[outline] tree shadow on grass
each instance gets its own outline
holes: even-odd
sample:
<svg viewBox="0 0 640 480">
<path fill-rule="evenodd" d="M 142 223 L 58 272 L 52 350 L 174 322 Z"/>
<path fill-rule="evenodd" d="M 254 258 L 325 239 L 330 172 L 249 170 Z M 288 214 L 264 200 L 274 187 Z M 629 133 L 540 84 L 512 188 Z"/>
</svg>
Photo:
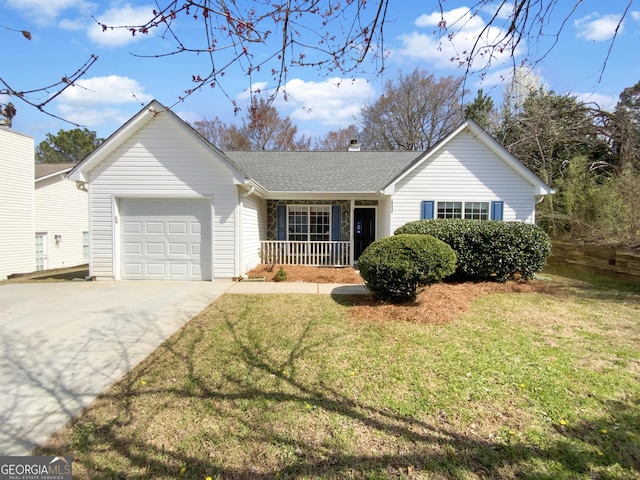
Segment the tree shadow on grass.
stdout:
<svg viewBox="0 0 640 480">
<path fill-rule="evenodd" d="M 219 307 L 214 328 L 224 328 L 230 335 L 230 342 L 237 359 L 249 369 L 276 379 L 288 388 L 270 389 L 254 383 L 231 369 L 220 372 L 229 387 L 219 388 L 199 374 L 194 356 L 205 344 L 204 334 L 183 329 L 166 342 L 155 355 L 120 382 L 117 389 L 105 393 L 101 400 L 118 403 L 123 407 L 119 415 L 100 424 L 80 419 L 76 426 L 75 447 L 79 452 L 75 461 L 84 467 L 86 478 L 203 478 L 207 477 L 261 479 L 308 477 L 339 478 L 407 478 L 431 475 L 441 478 L 503 478 L 507 476 L 531 479 L 572 478 L 640 478 L 640 399 L 636 396 L 618 402 L 602 401 L 603 410 L 599 420 L 558 428 L 551 445 L 537 446 L 512 437 L 489 439 L 458 431 L 445 421 L 430 421 L 401 414 L 352 397 L 326 383 L 302 381 L 296 374 L 296 365 L 309 353 L 325 347 L 333 339 L 312 335 L 319 319 L 308 319 L 284 356 L 272 354 L 262 343 L 258 334 Z M 301 410 L 311 408 L 325 415 L 335 415 L 360 426 L 372 434 L 396 439 L 397 446 L 380 453 L 374 450 L 357 452 L 337 447 L 318 448 L 318 444 L 292 438 L 244 413 L 240 408 L 223 414 L 232 415 L 246 442 L 278 446 L 294 453 L 277 466 L 232 466 L 223 460 L 213 460 L 205 455 L 169 449 L 135 435 L 138 412 L 132 406 L 133 400 L 168 393 L 178 398 L 212 403 L 211 415 L 222 415 L 220 403 L 266 402 L 298 404 Z M 140 382 L 162 356 L 168 351 L 187 373 L 187 382 L 168 387 L 139 389 Z M 120 459 L 109 466 L 97 467 L 96 458 L 104 454 L 105 448 Z M 44 446 L 37 454 L 58 454 Z M 83 432 L 86 438 L 78 439 L 78 434 Z"/>
</svg>

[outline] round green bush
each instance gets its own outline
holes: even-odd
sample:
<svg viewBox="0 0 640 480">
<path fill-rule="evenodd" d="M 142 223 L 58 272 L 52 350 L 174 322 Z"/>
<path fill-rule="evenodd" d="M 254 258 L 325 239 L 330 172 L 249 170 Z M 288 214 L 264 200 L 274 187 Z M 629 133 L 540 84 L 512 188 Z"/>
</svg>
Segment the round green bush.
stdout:
<svg viewBox="0 0 640 480">
<path fill-rule="evenodd" d="M 407 234 L 389 237 L 373 242 L 362 254 L 358 260 L 358 266 L 360 273 L 368 288 L 376 298 L 397 302 L 405 302 L 415 300 L 419 287 L 435 283 L 455 272 L 456 258 L 454 251 L 445 243 L 429 235 L 415 235 Z"/>
<path fill-rule="evenodd" d="M 457 267 L 456 276 L 465 280 L 493 280 L 501 282 L 518 277 L 527 280 L 533 278 L 534 274 L 543 268 L 551 251 L 551 243 L 547 234 L 539 226 L 518 222 L 487 221 L 456 219 L 436 219 L 410 222 L 396 230 L 395 234 L 422 234 L 431 235 L 445 242 L 455 251 L 457 258 Z"/>
</svg>

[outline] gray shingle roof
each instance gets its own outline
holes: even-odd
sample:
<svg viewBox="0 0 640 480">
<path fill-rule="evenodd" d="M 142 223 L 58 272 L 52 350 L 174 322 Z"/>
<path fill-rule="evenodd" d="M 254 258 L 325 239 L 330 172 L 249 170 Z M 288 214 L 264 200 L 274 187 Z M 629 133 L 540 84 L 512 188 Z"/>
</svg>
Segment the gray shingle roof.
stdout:
<svg viewBox="0 0 640 480">
<path fill-rule="evenodd" d="M 370 152 L 366 151 L 352 152 L 284 152 L 224 151 L 229 160 L 237 165 L 250 177 L 269 191 L 276 192 L 378 192 L 390 183 L 423 154 L 423 152 Z"/>
<path fill-rule="evenodd" d="M 74 163 L 56 163 L 52 164 L 35 164 L 35 169 L 34 171 L 36 180 L 41 178 L 50 176 L 59 172 L 61 173 L 69 170 L 77 164 Z"/>
</svg>

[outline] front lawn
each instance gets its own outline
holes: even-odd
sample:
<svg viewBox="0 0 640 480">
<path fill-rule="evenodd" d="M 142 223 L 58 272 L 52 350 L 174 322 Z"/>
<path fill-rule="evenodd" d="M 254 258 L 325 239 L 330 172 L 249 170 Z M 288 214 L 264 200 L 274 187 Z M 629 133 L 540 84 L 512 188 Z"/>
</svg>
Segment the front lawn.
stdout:
<svg viewBox="0 0 640 480">
<path fill-rule="evenodd" d="M 512 293 L 486 293 L 474 299 L 469 309 L 447 322 L 362 318 L 362 305 L 351 308 L 352 298 L 315 295 L 225 295 L 208 307 L 113 388 L 102 395 L 78 422 L 55 437 L 38 454 L 72 454 L 74 479 L 105 478 L 259 478 L 520 478 L 543 479 L 640 478 L 640 293 L 613 289 L 554 276 L 552 288 Z"/>
</svg>

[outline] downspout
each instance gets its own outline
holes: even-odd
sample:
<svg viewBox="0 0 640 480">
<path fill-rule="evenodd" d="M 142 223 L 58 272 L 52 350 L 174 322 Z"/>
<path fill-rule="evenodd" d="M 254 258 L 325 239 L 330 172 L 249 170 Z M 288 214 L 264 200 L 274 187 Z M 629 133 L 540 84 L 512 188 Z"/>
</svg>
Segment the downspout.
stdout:
<svg viewBox="0 0 640 480">
<path fill-rule="evenodd" d="M 243 257 L 243 247 L 242 243 L 243 239 L 242 234 L 243 227 L 242 222 L 244 206 L 244 199 L 255 192 L 255 186 L 251 186 L 248 191 L 240 195 L 240 213 L 238 221 L 238 232 L 237 236 L 239 240 L 237 243 L 239 249 L 238 254 L 239 263 L 238 268 L 238 276 L 244 278 L 248 278 L 243 271 L 242 273 Z"/>
</svg>

